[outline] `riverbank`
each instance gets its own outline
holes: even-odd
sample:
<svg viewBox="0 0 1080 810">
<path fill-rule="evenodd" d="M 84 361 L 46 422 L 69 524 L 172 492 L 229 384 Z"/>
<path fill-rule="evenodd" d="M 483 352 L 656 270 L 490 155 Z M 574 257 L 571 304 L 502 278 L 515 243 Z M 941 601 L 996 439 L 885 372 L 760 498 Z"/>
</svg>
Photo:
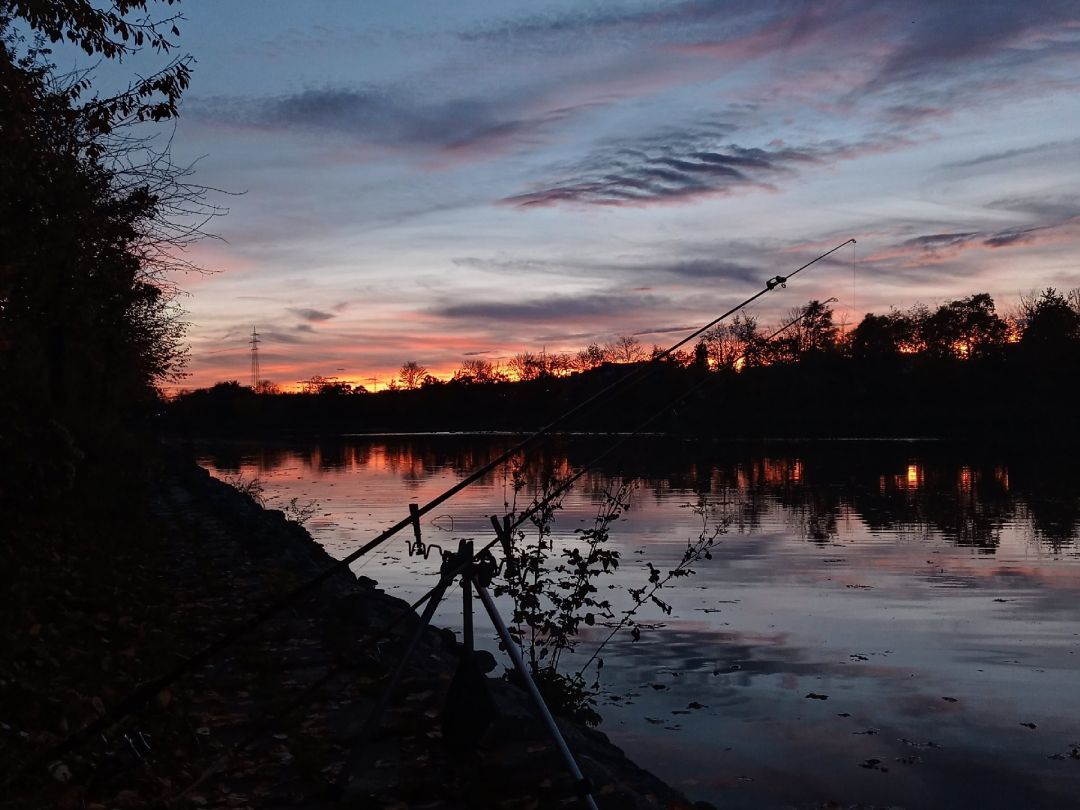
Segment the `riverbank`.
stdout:
<svg viewBox="0 0 1080 810">
<path fill-rule="evenodd" d="M 449 631 L 427 630 L 378 731 L 355 758 L 350 742 L 370 712 L 415 622 L 415 614 L 372 650 L 362 643 L 370 631 L 390 623 L 407 605 L 343 571 L 306 599 L 264 623 L 239 644 L 179 680 L 106 734 L 34 770 L 6 793 L 4 807 L 333 807 L 333 783 L 347 782 L 346 803 L 359 806 L 448 808 L 576 806 L 571 779 L 520 690 L 489 677 L 498 718 L 473 751 L 443 740 L 442 707 L 462 650 Z M 126 502 L 78 524 L 67 522 L 39 528 L 39 555 L 23 562 L 5 588 L 4 664 L 0 664 L 1 753 L 7 778 L 122 699 L 135 685 L 153 677 L 255 614 L 263 606 L 334 562 L 302 528 L 213 478 L 192 463 L 171 459 L 156 470 L 149 505 Z M 559 721 L 602 808 L 691 807 L 690 801 L 633 763 L 602 734 Z"/>
</svg>

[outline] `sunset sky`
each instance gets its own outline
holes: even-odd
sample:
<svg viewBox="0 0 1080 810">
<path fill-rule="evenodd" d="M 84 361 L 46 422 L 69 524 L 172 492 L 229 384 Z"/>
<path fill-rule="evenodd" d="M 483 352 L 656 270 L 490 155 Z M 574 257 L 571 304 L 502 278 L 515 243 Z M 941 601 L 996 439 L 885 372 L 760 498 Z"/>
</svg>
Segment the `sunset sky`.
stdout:
<svg viewBox="0 0 1080 810">
<path fill-rule="evenodd" d="M 406 359 L 447 374 L 465 358 L 504 359 L 523 349 L 572 350 L 625 333 L 662 345 L 756 291 L 775 273 L 785 273 L 850 236 L 859 240 L 753 309 L 767 324 L 808 299 L 836 297 L 839 318 L 990 291 L 1006 310 L 1023 290 L 1080 286 L 1080 5 L 1076 2 L 685 2 L 223 3 L 187 0 L 180 44 L 198 60 L 175 135 L 174 153 L 182 161 L 202 156 L 194 179 L 241 195 L 212 198 L 231 210 L 210 227 L 225 241 L 203 241 L 188 257 L 213 273 L 178 277 L 191 326 L 190 387 L 249 377 L 248 334 L 258 326 L 263 376 L 285 386 L 315 374 L 383 384 Z"/>
</svg>

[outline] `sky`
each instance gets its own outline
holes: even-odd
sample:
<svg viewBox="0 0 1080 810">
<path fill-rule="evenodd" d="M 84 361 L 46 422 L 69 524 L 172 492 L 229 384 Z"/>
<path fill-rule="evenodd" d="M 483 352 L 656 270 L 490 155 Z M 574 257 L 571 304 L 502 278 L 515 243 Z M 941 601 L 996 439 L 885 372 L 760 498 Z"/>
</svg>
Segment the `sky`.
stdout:
<svg viewBox="0 0 1080 810">
<path fill-rule="evenodd" d="M 758 302 L 752 311 L 767 325 L 812 298 L 836 297 L 836 318 L 851 323 L 866 314 L 990 292 L 1005 311 L 1032 288 L 1080 286 L 1080 3 L 1068 2 L 510 2 L 398 3 L 185 0 L 179 45 L 197 60 L 172 140 L 175 158 L 198 161 L 193 180 L 230 193 L 210 197 L 230 210 L 186 256 L 208 272 L 179 274 L 192 354 L 183 388 L 250 378 L 248 336 L 258 328 L 262 376 L 287 387 L 314 374 L 382 387 L 408 359 L 446 376 L 465 358 L 504 362 L 521 350 L 566 351 L 633 333 L 645 345 L 665 345 L 836 244 L 858 240 Z"/>
</svg>

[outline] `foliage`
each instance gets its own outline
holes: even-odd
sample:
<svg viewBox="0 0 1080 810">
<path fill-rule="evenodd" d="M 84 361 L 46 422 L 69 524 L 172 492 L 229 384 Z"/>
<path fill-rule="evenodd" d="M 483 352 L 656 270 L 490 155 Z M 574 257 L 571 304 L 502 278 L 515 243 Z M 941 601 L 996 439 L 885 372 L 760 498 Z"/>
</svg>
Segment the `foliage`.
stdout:
<svg viewBox="0 0 1080 810">
<path fill-rule="evenodd" d="M 592 705 L 592 695 L 581 674 L 569 676 L 558 670 L 562 654 L 575 648 L 580 625 L 593 626 L 600 620 L 614 618 L 609 600 L 598 598 L 597 578 L 617 570 L 620 552 L 607 546 L 611 526 L 629 506 L 633 483 L 625 483 L 605 492 L 592 527 L 576 529 L 577 539 L 556 552 L 552 526 L 566 488 L 554 474 L 547 474 L 527 510 L 531 513 L 532 532 L 517 530 L 503 568 L 503 579 L 495 585 L 495 595 L 509 595 L 515 605 L 509 629 L 542 692 L 554 711 L 561 710 L 580 721 L 595 725 L 600 721 Z M 515 502 L 507 505 L 511 521 L 516 517 L 516 497 L 527 486 L 523 466 L 517 465 L 512 472 Z"/>
<path fill-rule="evenodd" d="M 134 81 L 125 91 L 106 99 L 94 95 L 90 72 L 60 75 L 50 61 L 45 40 L 70 42 L 93 56 L 116 60 L 146 46 L 164 54 L 172 49 L 177 17 L 154 21 L 147 14 L 148 2 L 121 0 L 102 10 L 86 0 L 0 0 L 0 373 L 7 382 L 0 398 L 9 426 L 55 423 L 68 430 L 80 446 L 131 426 L 132 416 L 157 402 L 157 384 L 180 378 L 185 357 L 183 321 L 176 290 L 166 277 L 171 269 L 192 269 L 179 254 L 218 210 L 203 203 L 205 190 L 186 182 L 191 168 L 173 165 L 168 147 L 131 133 L 130 123 L 171 118 L 189 77 L 189 58 L 175 59 L 154 75 Z M 34 39 L 29 43 L 19 32 L 29 29 Z"/>
<path fill-rule="evenodd" d="M 905 347 L 914 344 L 911 319 L 894 310 L 885 316 L 868 313 L 854 330 L 851 341 L 851 350 L 854 357 L 860 360 L 872 360 L 896 357 L 904 351 Z"/>
<path fill-rule="evenodd" d="M 260 506 L 266 508 L 274 508 L 273 504 L 279 496 L 266 497 L 264 483 L 257 477 L 247 478 L 241 473 L 223 476 L 223 480 L 239 492 L 255 501 Z M 317 500 L 302 501 L 299 497 L 293 497 L 284 503 L 279 510 L 284 514 L 285 519 L 300 525 L 304 525 L 318 512 L 319 504 Z"/>
<path fill-rule="evenodd" d="M 1072 291 L 1072 302 L 1052 287 L 1037 295 L 1033 294 L 1021 298 L 1021 313 L 1024 323 L 1021 345 L 1025 350 L 1052 351 L 1070 346 L 1074 348 L 1080 341 L 1080 290 Z"/>
<path fill-rule="evenodd" d="M 620 335 L 612 342 L 607 344 L 604 351 L 606 361 L 617 363 L 635 363 L 645 361 L 648 357 L 647 353 L 636 337 L 629 335 Z"/>
<path fill-rule="evenodd" d="M 526 351 L 515 354 L 508 363 L 508 368 L 518 381 L 528 381 L 555 376 L 561 376 L 569 372 L 573 366 L 573 360 L 569 354 L 560 353 L 548 354 L 545 350 L 538 354 Z"/>
<path fill-rule="evenodd" d="M 967 359 L 989 356 L 1001 350 L 1006 341 L 1008 330 L 1004 321 L 996 314 L 994 302 L 988 293 L 980 293 L 942 305 L 923 322 L 922 328 L 926 351 L 934 357 L 956 357 Z"/>
<path fill-rule="evenodd" d="M 264 499 L 265 488 L 260 479 L 256 477 L 249 479 L 245 478 L 240 472 L 236 474 L 224 476 L 223 480 L 239 492 L 244 495 L 250 498 L 261 506 L 265 506 L 265 497 Z"/>
<path fill-rule="evenodd" d="M 177 13 L 155 20 L 150 18 L 149 11 L 155 0 L 115 0 L 106 8 L 100 8 L 88 0 L 0 0 L 0 19 L 20 19 L 38 35 L 52 43 L 65 41 L 81 49 L 88 55 L 118 61 L 148 46 L 157 53 L 168 54 L 176 48 L 172 38 L 180 35 L 178 24 L 183 18 Z M 174 58 L 152 75 L 139 77 L 120 93 L 103 98 L 96 95 L 78 107 L 78 112 L 88 131 L 96 135 L 104 135 L 135 121 L 160 121 L 176 117 L 180 96 L 189 85 L 193 59 L 186 55 Z M 71 105 L 76 105 L 84 94 L 93 88 L 89 75 L 83 72 L 66 86 L 63 94 Z M 178 5 L 178 0 L 158 0 L 168 6 Z"/>
<path fill-rule="evenodd" d="M 764 336 L 760 334 L 756 317 L 738 312 L 729 322 L 719 324 L 706 332 L 699 345 L 707 358 L 709 366 L 718 370 L 732 370 L 737 368 L 738 361 L 743 360 L 745 364 L 756 365 L 761 362 L 764 346 Z"/>
<path fill-rule="evenodd" d="M 594 726 L 601 720 L 594 707 L 594 693 L 599 689 L 603 660 L 599 653 L 619 631 L 629 628 L 634 642 L 641 638 L 636 616 L 642 608 L 652 605 L 669 614 L 672 608 L 658 594 L 671 583 L 694 574 L 694 564 L 711 558 L 711 549 L 730 521 L 702 496 L 689 506 L 702 522 L 697 536 L 688 540 L 680 561 L 666 572 L 647 562 L 648 582 L 627 589 L 631 605 L 618 615 L 609 599 L 599 597 L 599 578 L 616 573 L 620 562 L 619 551 L 608 546 L 611 527 L 629 507 L 636 482 L 617 483 L 604 492 L 592 526 L 576 529 L 577 539 L 557 551 L 553 525 L 567 487 L 555 474 L 547 473 L 525 511 L 530 515 L 531 531 L 516 530 L 506 555 L 501 581 L 495 585 L 495 596 L 508 595 L 514 603 L 509 629 L 549 707 Z M 607 625 L 611 630 L 576 673 L 565 673 L 559 668 L 564 654 L 575 649 L 582 626 Z M 517 517 L 516 499 L 526 485 L 524 469 L 519 463 L 511 471 L 515 501 L 506 505 L 511 522 Z M 595 662 L 595 678 L 590 684 L 584 674 Z"/>
<path fill-rule="evenodd" d="M 398 378 L 402 387 L 408 390 L 419 388 L 427 374 L 427 368 L 423 366 L 416 361 L 411 360 L 404 363 L 399 371 Z"/>
<path fill-rule="evenodd" d="M 303 526 L 315 515 L 319 507 L 318 501 L 313 499 L 306 501 L 302 501 L 297 497 L 293 497 L 282 505 L 281 510 L 286 520 Z"/>
<path fill-rule="evenodd" d="M 811 357 L 818 356 L 835 351 L 838 347 L 839 331 L 833 321 L 833 311 L 827 302 L 812 300 L 805 305 L 791 308 L 787 314 L 786 323 L 790 324 L 775 338 L 772 346 L 768 347 L 769 359 L 773 362 L 798 362 Z"/>
<path fill-rule="evenodd" d="M 452 381 L 458 383 L 468 385 L 480 385 L 508 381 L 506 375 L 500 371 L 489 361 L 481 359 L 469 359 L 464 361 L 453 376 Z"/>
<path fill-rule="evenodd" d="M 320 375 L 314 375 L 303 382 L 303 391 L 307 394 L 316 394 L 322 396 L 335 396 L 353 393 L 353 387 L 348 383 L 331 378 L 327 378 Z"/>
<path fill-rule="evenodd" d="M 603 348 L 593 343 L 576 353 L 574 357 L 574 368 L 580 371 L 588 371 L 597 368 L 607 361 L 607 356 Z"/>
</svg>

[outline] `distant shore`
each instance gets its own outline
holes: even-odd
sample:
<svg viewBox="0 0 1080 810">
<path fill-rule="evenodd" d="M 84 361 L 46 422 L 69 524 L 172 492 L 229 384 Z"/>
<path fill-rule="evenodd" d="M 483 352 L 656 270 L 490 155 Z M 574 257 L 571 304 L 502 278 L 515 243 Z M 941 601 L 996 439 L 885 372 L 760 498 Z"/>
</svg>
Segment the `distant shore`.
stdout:
<svg viewBox="0 0 1080 810">
<path fill-rule="evenodd" d="M 669 364 L 608 365 L 585 373 L 520 382 L 447 383 L 410 390 L 351 393 L 266 394 L 232 382 L 187 393 L 168 402 L 157 418 L 163 428 L 174 435 L 221 436 L 452 434 L 517 435 L 547 426 L 564 435 L 635 434 L 722 440 L 908 439 L 1077 441 L 1080 435 L 1080 357 L 1071 352 L 1056 358 L 1018 352 L 974 360 L 897 357 L 867 361 L 835 355 L 812 356 L 796 364 L 755 367 L 738 372 L 708 371 Z"/>
</svg>

